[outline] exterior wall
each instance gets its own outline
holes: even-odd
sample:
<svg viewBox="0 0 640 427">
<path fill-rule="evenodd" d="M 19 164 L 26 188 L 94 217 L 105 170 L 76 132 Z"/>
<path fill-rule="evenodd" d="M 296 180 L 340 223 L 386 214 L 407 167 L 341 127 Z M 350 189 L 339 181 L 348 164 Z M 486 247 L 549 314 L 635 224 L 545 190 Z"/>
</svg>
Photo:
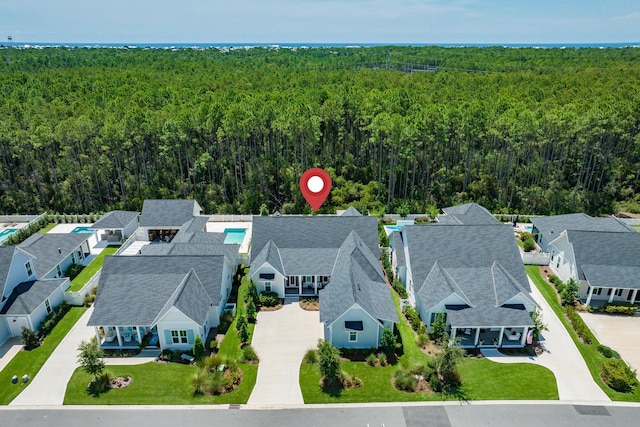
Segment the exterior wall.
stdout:
<svg viewBox="0 0 640 427">
<path fill-rule="evenodd" d="M 189 318 L 176 308 L 172 307 L 157 323 L 157 327 L 160 347 L 163 349 L 168 348 L 174 350 L 188 350 L 193 348 L 194 341 L 195 337 L 199 335 L 204 341 L 209 328 L 203 325 L 199 325 Z M 171 339 L 170 330 L 186 330 L 188 341 L 186 344 L 174 344 Z"/>
<path fill-rule="evenodd" d="M 429 308 L 425 308 L 422 303 L 416 304 L 416 308 L 418 311 L 423 322 L 426 325 L 428 332 L 431 332 L 431 314 L 436 313 L 445 312 L 445 305 L 460 305 L 467 304 L 456 294 L 452 294 L 446 298 L 439 303 L 434 306 Z M 417 300 L 421 299 L 418 296 Z"/>
<path fill-rule="evenodd" d="M 0 316 L 0 345 L 2 345 L 10 336 L 10 330 L 8 326 L 6 317 L 4 316 Z"/>
<path fill-rule="evenodd" d="M 138 220 L 139 219 L 135 218 L 122 230 L 122 235 L 125 240 L 134 233 L 138 226 Z"/>
<path fill-rule="evenodd" d="M 30 258 L 19 251 L 14 251 L 14 253 L 7 278 L 2 296 L 8 298 L 16 286 L 21 283 L 30 280 L 35 280 L 36 278 L 34 265 Z M 32 276 L 28 276 L 25 265 L 28 261 L 31 263 Z"/>
<path fill-rule="evenodd" d="M 356 304 L 335 321 L 329 326 L 330 336 L 325 338 L 333 345 L 339 348 L 378 348 L 382 332 L 382 327 L 379 322 L 374 319 L 358 305 Z M 349 334 L 344 325 L 345 321 L 363 321 L 363 331 L 358 332 L 358 337 L 356 342 L 349 342 Z"/>
<path fill-rule="evenodd" d="M 220 317 L 222 314 L 232 289 L 233 277 L 235 270 L 235 266 L 230 265 L 227 261 L 224 261 L 221 286 L 221 294 L 219 304 L 210 308 L 208 315 L 208 322 L 211 327 L 217 327 L 220 323 Z"/>
<path fill-rule="evenodd" d="M 573 247 L 569 241 L 566 234 L 557 239 L 549 246 L 551 255 L 550 266 L 558 277 L 564 282 L 569 281 L 572 277 L 577 278 L 577 274 L 575 266 L 575 259 Z"/>
<path fill-rule="evenodd" d="M 45 301 L 41 301 L 43 302 L 31 313 L 30 318 L 34 330 L 38 329 L 40 324 L 45 318 L 48 315 L 45 304 Z M 62 287 L 58 287 L 48 298 L 50 304 L 51 310 L 61 304 L 64 300 L 64 293 Z M 62 286 L 68 285 L 68 280 L 64 285 Z"/>
<path fill-rule="evenodd" d="M 66 270 L 73 264 L 73 260 L 70 253 L 66 258 L 59 263 L 62 275 L 59 276 L 55 267 L 50 271 L 46 274 L 44 278 L 54 278 L 63 277 Z M 75 254 L 74 257 L 77 257 L 77 251 L 80 250 L 85 254 L 89 252 L 88 244 L 86 242 L 76 248 L 73 252 Z M 78 264 L 82 262 L 82 260 L 77 260 Z"/>
<path fill-rule="evenodd" d="M 285 292 L 284 281 L 285 277 L 278 271 L 268 263 L 264 263 L 264 264 L 253 271 L 251 271 L 250 275 L 251 279 L 255 281 L 257 285 L 258 293 L 265 291 L 265 280 L 260 280 L 259 278 L 260 274 L 273 274 L 275 275 L 274 279 L 269 281 L 272 283 L 272 287 L 271 291 L 277 292 L 280 297 L 283 298 L 285 297 Z"/>
</svg>

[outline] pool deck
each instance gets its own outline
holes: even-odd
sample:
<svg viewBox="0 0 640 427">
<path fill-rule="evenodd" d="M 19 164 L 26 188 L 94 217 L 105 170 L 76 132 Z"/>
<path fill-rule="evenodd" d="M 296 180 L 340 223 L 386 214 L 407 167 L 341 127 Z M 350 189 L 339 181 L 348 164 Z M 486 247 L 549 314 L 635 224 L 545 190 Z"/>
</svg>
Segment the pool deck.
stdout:
<svg viewBox="0 0 640 427">
<path fill-rule="evenodd" d="M 225 229 L 230 228 L 242 228 L 247 230 L 239 251 L 241 253 L 248 253 L 249 249 L 249 244 L 251 239 L 252 231 L 252 222 L 249 221 L 245 222 L 208 222 L 206 226 L 206 231 L 211 232 L 224 232 Z"/>
</svg>

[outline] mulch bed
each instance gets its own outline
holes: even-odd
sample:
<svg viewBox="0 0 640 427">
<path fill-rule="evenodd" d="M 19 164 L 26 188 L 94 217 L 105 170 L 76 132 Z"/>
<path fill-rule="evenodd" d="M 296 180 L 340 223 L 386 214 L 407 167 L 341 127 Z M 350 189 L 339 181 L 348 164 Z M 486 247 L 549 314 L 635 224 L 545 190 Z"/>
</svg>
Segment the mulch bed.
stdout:
<svg viewBox="0 0 640 427">
<path fill-rule="evenodd" d="M 320 385 L 324 390 L 329 391 L 336 391 L 340 390 L 353 389 L 362 387 L 363 383 L 359 378 L 355 377 L 349 377 L 342 380 L 342 384 L 334 385 L 329 386 L 324 384 L 324 379 L 321 378 Z"/>
<path fill-rule="evenodd" d="M 273 307 L 265 306 L 261 306 L 259 307 L 259 311 L 268 312 L 276 311 L 281 309 L 283 308 L 283 304 L 282 303 L 278 305 Z"/>
<path fill-rule="evenodd" d="M 418 382 L 416 386 L 415 390 L 411 391 L 412 390 L 405 390 L 397 388 L 395 384 L 395 379 L 392 375 L 391 380 L 392 385 L 395 389 L 408 393 L 432 393 L 433 391 L 430 386 L 428 382 L 421 376 L 418 376 Z"/>
<path fill-rule="evenodd" d="M 120 377 L 111 378 L 107 384 L 107 387 L 113 389 L 119 389 L 128 387 L 132 382 L 132 377 L 130 376 L 123 377 L 119 376 Z"/>
<path fill-rule="evenodd" d="M 319 302 L 318 300 L 308 301 L 304 301 L 300 300 L 299 305 L 303 310 L 310 311 L 319 311 Z"/>
</svg>

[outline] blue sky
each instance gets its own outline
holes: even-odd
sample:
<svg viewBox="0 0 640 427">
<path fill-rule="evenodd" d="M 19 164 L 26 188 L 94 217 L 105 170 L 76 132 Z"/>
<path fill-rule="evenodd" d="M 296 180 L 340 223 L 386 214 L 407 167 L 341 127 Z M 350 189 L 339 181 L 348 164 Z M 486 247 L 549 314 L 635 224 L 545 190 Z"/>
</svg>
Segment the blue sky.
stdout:
<svg viewBox="0 0 640 427">
<path fill-rule="evenodd" d="M 640 41 L 640 0 L 336 0 L 35 0 L 0 0 L 0 44 L 11 34 L 15 42 L 90 43 L 252 43 L 471 43 L 568 43 L 635 42 Z"/>
</svg>

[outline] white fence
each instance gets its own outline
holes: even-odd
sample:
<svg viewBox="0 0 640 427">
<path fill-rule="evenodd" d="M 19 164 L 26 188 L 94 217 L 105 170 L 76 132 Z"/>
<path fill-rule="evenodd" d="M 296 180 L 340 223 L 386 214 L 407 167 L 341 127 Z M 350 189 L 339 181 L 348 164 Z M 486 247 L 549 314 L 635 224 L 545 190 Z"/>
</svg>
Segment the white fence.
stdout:
<svg viewBox="0 0 640 427">
<path fill-rule="evenodd" d="M 29 223 L 37 221 L 48 214 L 44 213 L 39 215 L 0 215 L 0 222 L 11 223 Z"/>
<path fill-rule="evenodd" d="M 549 265 L 550 261 L 550 254 L 541 252 L 525 252 L 521 251 L 522 261 L 523 259 L 523 264 L 528 265 Z"/>
<path fill-rule="evenodd" d="M 65 292 L 65 301 L 71 305 L 78 306 L 82 306 L 84 303 L 85 296 L 90 293 L 93 288 L 98 285 L 99 280 L 101 273 L 101 268 L 85 285 L 80 291 L 74 292 L 69 291 Z"/>
<path fill-rule="evenodd" d="M 636 218 L 617 218 L 618 220 L 623 222 L 628 225 L 633 226 L 640 226 L 640 219 Z"/>
<path fill-rule="evenodd" d="M 136 241 L 148 241 L 149 238 L 146 229 L 137 228 L 135 232 L 124 242 L 114 255 L 116 256 L 121 254 L 130 246 Z"/>
<path fill-rule="evenodd" d="M 252 215 L 221 215 L 215 214 L 209 216 L 209 221 L 214 222 L 252 222 Z"/>
</svg>

